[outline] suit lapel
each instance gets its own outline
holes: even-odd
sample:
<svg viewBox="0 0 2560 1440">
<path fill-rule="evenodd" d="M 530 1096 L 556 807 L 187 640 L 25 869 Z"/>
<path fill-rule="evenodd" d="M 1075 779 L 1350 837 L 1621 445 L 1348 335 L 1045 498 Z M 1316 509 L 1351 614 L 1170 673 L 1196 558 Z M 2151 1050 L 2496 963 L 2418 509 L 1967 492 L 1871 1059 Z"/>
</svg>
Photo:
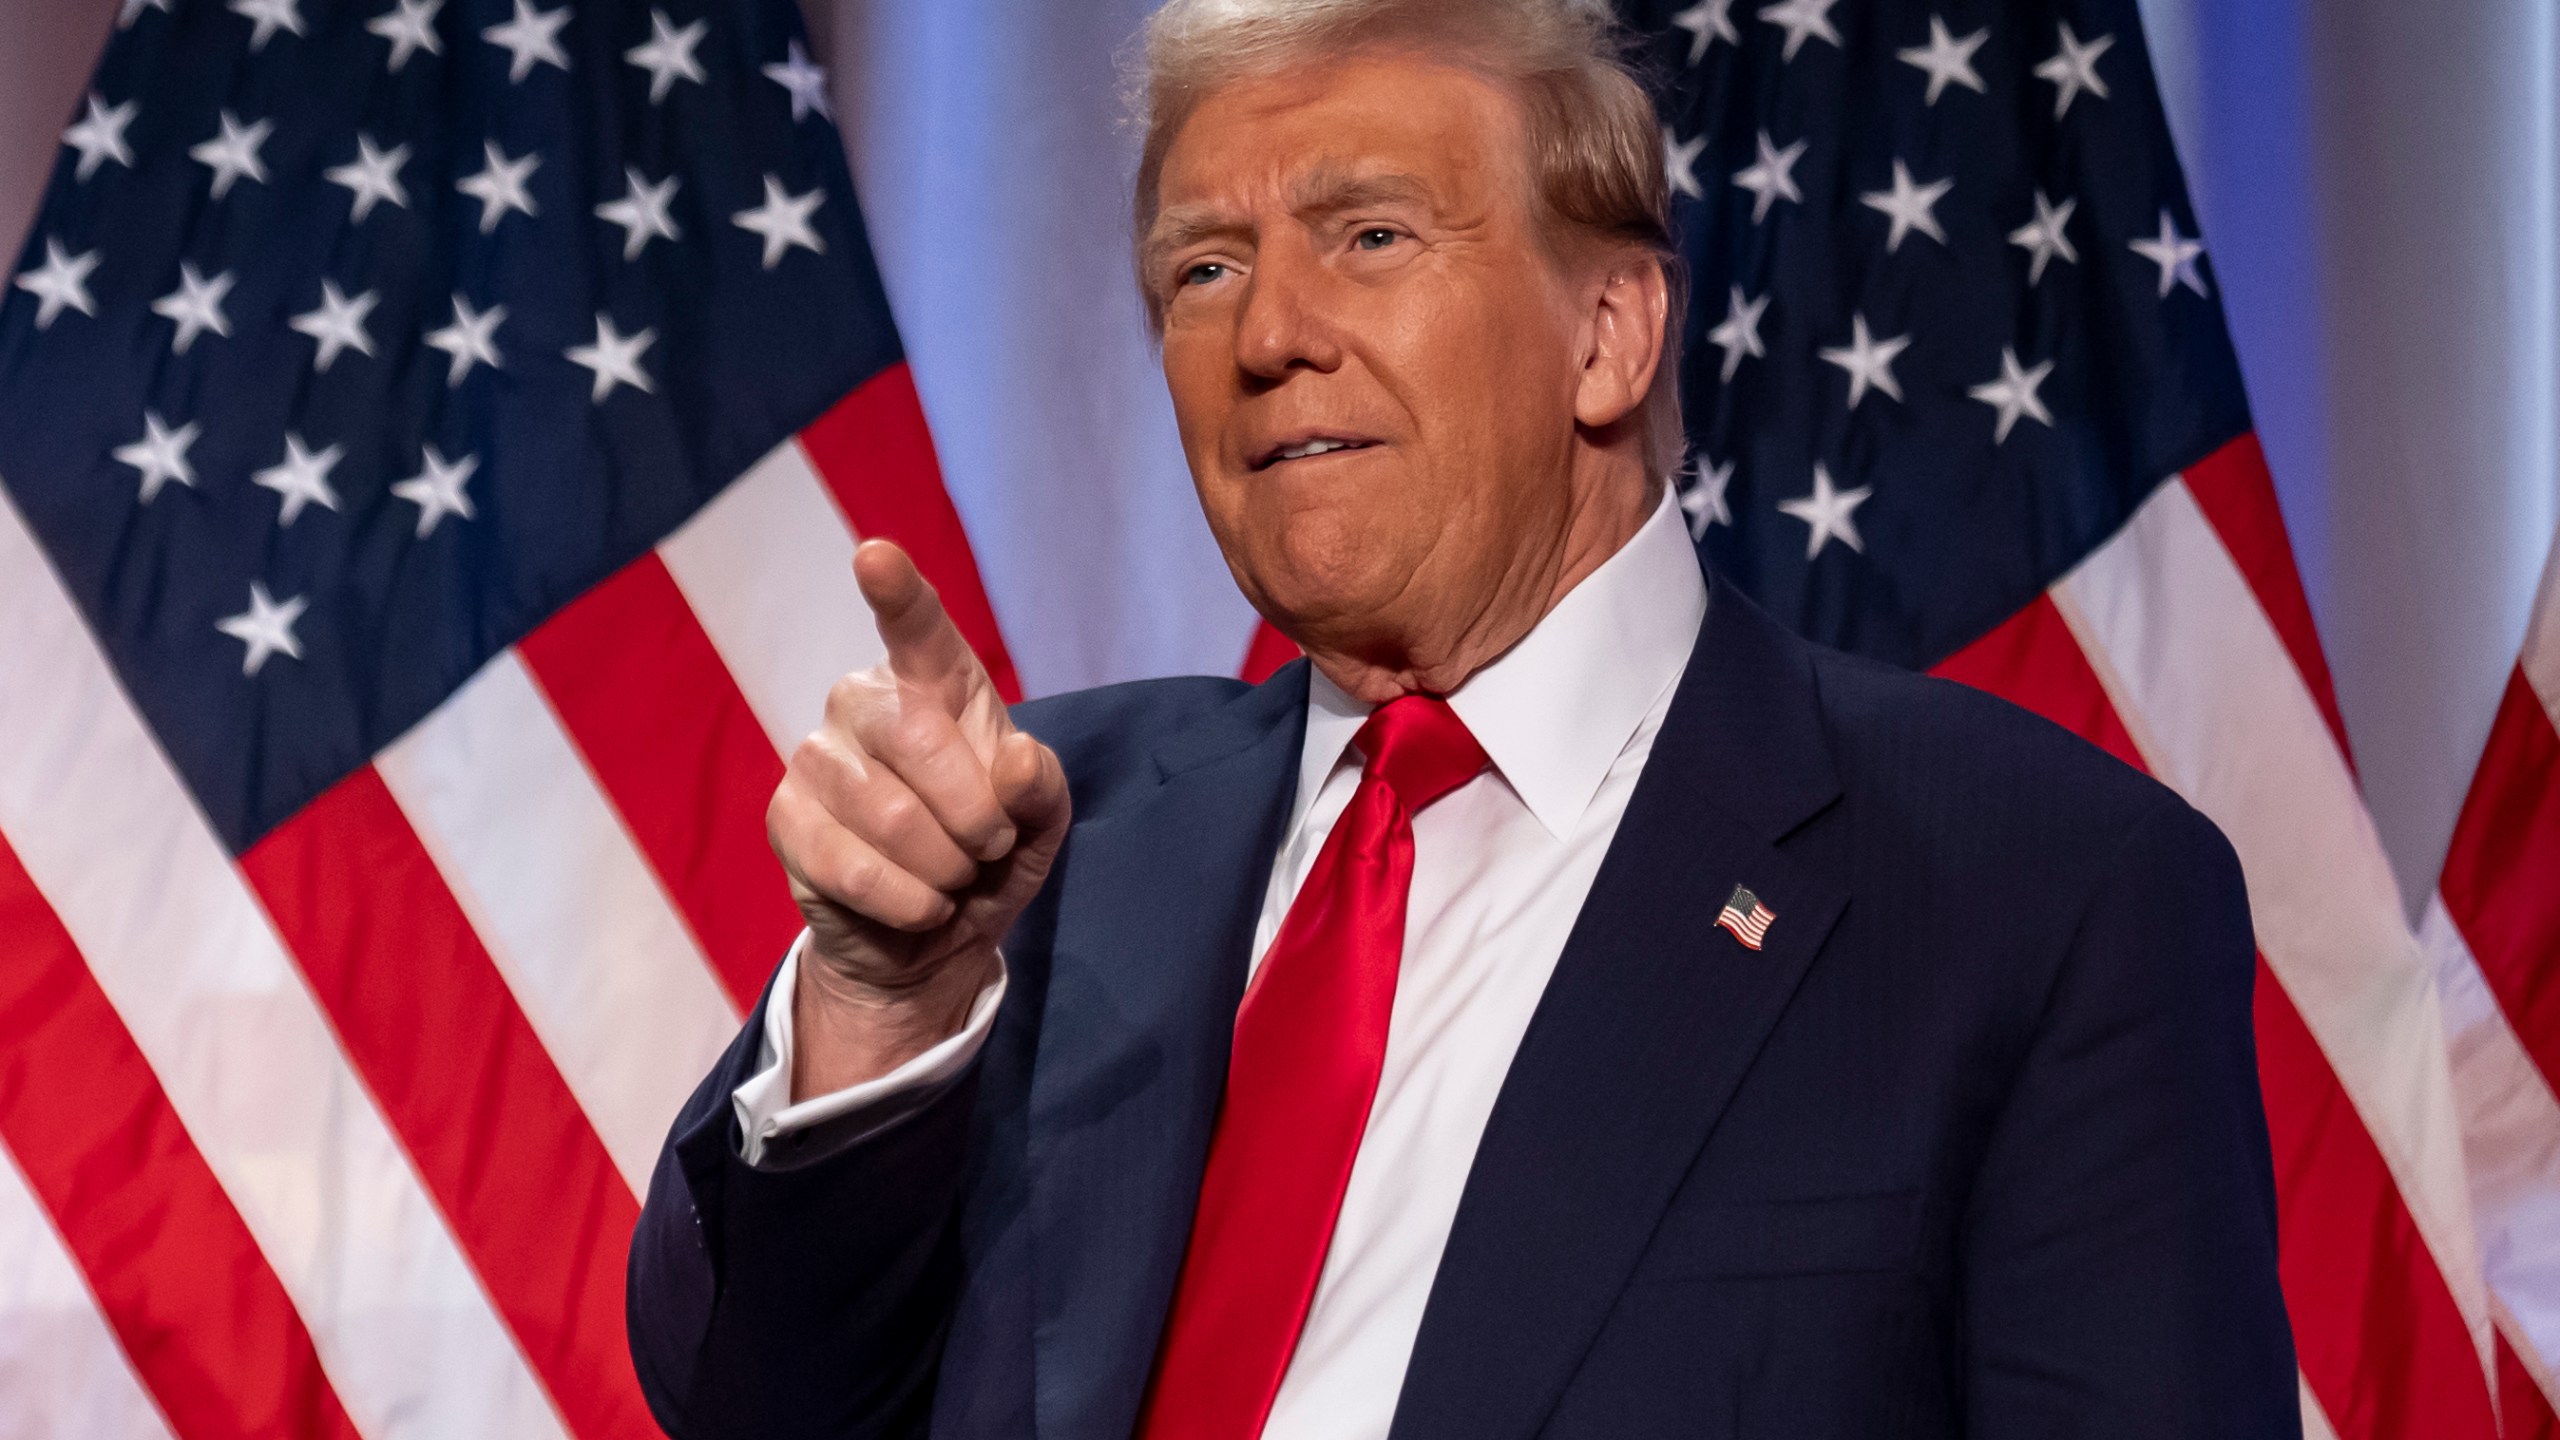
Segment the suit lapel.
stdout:
<svg viewBox="0 0 2560 1440">
<path fill-rule="evenodd" d="M 1510 1069 L 1477 1152 L 1408 1367 L 1390 1440 L 1491 1440 L 1532 1434 L 1555 1401 L 1624 1283 L 1659 1218 L 1846 903 L 1840 888 L 1781 853 L 1775 842 L 1837 798 L 1806 651 L 1728 585 L 1716 584 L 1699 641 L 1618 831 Z M 1747 885 L 1777 916 L 1757 953 L 1714 924 L 1735 884 Z"/>
<path fill-rule="evenodd" d="M 1030 1103 L 1031 1222 L 1035 1277 L 1035 1386 L 1038 1432 L 1049 1440 L 1125 1437 L 1133 1425 L 1187 1237 L 1228 1059 L 1256 916 L 1293 793 L 1305 717 L 1306 667 L 1299 663 L 1178 735 L 1153 755 L 1163 781 L 1152 793 L 1073 829 L 1067 850 Z"/>
</svg>

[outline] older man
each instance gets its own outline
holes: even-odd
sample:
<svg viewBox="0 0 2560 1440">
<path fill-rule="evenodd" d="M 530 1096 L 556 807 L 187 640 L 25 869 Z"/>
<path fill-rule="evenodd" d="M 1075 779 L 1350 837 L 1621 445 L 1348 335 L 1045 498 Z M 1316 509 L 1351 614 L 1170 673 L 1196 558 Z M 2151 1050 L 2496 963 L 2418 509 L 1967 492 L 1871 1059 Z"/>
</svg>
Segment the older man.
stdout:
<svg viewBox="0 0 2560 1440">
<path fill-rule="evenodd" d="M 1661 478 L 1677 454 L 1663 178 L 1653 115 L 1592 8 L 1566 0 L 1175 0 L 1151 24 L 1138 261 L 1186 451 L 1211 526 L 1245 594 L 1310 656 L 1256 689 L 1204 679 L 1119 686 L 1006 709 L 904 555 L 875 543 L 856 556 L 890 659 L 839 684 L 771 806 L 770 827 L 810 930 L 669 1140 L 632 1256 L 634 1358 L 659 1418 L 679 1435 L 1199 1438 L 2298 1436 L 2250 1029 L 2252 942 L 2237 864 L 2213 826 L 2143 778 L 1997 701 L 1806 647 L 1701 573 Z"/>
</svg>

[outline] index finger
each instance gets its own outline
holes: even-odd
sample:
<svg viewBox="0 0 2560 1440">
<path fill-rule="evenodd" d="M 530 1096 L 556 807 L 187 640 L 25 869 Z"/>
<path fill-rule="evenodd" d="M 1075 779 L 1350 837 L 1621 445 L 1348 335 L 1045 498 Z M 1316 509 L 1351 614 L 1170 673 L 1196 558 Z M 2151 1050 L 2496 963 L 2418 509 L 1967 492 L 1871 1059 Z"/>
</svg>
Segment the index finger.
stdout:
<svg viewBox="0 0 2560 1440">
<path fill-rule="evenodd" d="M 899 545 L 885 540 L 869 540 L 855 551 L 854 568 L 858 586 L 875 617 L 891 670 L 903 681 L 936 689 L 955 687 L 977 679 L 981 672 L 976 657 L 947 614 L 934 589 Z"/>
</svg>

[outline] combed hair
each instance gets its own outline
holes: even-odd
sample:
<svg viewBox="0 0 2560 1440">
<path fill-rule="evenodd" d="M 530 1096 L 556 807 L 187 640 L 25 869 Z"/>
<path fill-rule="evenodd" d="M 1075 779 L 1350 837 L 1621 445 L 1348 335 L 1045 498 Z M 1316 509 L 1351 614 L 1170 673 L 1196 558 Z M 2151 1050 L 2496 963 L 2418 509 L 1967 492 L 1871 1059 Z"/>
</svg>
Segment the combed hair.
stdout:
<svg viewBox="0 0 2560 1440">
<path fill-rule="evenodd" d="M 1476 70 L 1510 89 L 1521 102 L 1531 154 L 1532 185 L 1550 247 L 1563 254 L 1577 241 L 1641 251 L 1662 263 L 1670 294 L 1661 362 L 1645 402 L 1647 463 L 1659 475 L 1680 464 L 1685 448 L 1677 380 L 1686 285 L 1673 237 L 1659 119 L 1628 58 L 1628 42 L 1600 0 L 1168 0 L 1148 21 L 1129 85 L 1131 108 L 1144 133 L 1133 208 L 1134 238 L 1140 248 L 1157 215 L 1162 166 L 1176 132 L 1206 96 L 1237 81 L 1267 76 L 1364 48 L 1405 50 Z M 1146 275 L 1138 276 L 1151 330 L 1161 335 L 1164 310 Z"/>
</svg>

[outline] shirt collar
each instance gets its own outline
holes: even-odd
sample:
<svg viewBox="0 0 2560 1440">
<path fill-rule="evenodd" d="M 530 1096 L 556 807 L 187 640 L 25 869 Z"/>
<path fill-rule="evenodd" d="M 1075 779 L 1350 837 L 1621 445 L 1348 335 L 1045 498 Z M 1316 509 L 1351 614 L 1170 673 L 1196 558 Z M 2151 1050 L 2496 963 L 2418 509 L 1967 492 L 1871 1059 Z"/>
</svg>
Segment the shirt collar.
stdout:
<svg viewBox="0 0 2560 1440">
<path fill-rule="evenodd" d="M 1476 673 L 1448 698 L 1498 771 L 1551 837 L 1569 837 L 1620 754 L 1688 662 L 1707 606 L 1707 585 L 1674 495 L 1667 492 L 1651 516 L 1621 548 L 1579 583 L 1511 649 Z M 1371 707 L 1353 699 L 1318 671 L 1311 675 L 1306 733 L 1290 830 L 1294 834 L 1328 776 L 1344 756 Z"/>
</svg>

